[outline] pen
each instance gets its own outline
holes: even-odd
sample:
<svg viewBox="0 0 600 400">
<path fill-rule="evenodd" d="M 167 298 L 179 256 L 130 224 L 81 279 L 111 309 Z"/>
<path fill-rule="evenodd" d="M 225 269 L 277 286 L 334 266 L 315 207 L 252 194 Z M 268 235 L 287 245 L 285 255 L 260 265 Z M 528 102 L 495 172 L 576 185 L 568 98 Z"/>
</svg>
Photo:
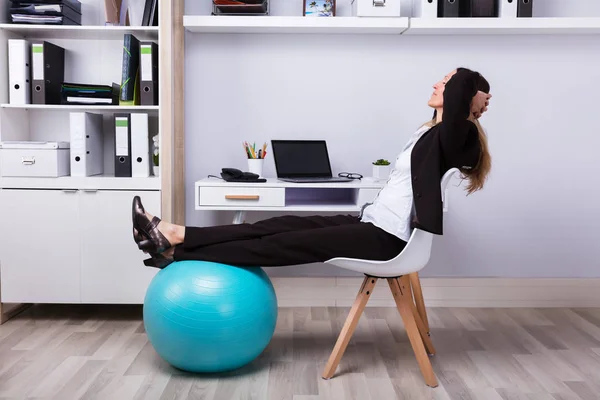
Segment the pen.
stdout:
<svg viewBox="0 0 600 400">
<path fill-rule="evenodd" d="M 259 159 L 262 159 L 262 149 L 259 149 L 258 156 Z"/>
</svg>

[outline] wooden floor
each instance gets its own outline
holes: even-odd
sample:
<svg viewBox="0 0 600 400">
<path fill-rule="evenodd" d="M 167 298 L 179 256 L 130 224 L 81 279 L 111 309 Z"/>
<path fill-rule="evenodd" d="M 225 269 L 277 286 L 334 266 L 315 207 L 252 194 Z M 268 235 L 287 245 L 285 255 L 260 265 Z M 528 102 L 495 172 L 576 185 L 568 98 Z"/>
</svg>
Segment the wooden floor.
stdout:
<svg viewBox="0 0 600 400">
<path fill-rule="evenodd" d="M 266 351 L 254 362 L 240 370 L 220 376 L 195 376 L 174 369 L 158 358 L 144 332 L 140 306 L 38 306 L 29 309 L 0 327 L 0 399 L 51 398 L 64 400 L 87 399 L 205 399 L 209 400 L 260 399 L 318 400 L 333 399 L 381 400 L 394 399 L 477 399 L 488 400 L 511 399 L 535 400 L 600 399 L 600 309 L 429 309 L 431 335 L 438 352 L 431 360 L 441 385 L 434 389 L 425 387 L 396 308 L 367 308 L 334 379 L 325 381 L 320 376 L 348 310 L 340 308 L 281 308 L 276 333 Z"/>
</svg>

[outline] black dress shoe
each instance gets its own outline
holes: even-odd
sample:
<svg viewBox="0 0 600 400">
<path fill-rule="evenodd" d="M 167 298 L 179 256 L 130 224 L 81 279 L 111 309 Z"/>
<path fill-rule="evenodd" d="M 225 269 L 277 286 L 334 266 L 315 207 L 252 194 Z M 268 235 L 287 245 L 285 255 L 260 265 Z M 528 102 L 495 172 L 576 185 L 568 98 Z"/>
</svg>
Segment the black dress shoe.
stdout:
<svg viewBox="0 0 600 400">
<path fill-rule="evenodd" d="M 135 196 L 132 205 L 132 214 L 134 238 L 140 249 L 150 253 L 155 253 L 159 254 L 170 248 L 172 245 L 158 229 L 158 225 L 161 220 L 157 217 L 153 217 L 151 222 L 147 217 L 139 196 Z"/>
</svg>

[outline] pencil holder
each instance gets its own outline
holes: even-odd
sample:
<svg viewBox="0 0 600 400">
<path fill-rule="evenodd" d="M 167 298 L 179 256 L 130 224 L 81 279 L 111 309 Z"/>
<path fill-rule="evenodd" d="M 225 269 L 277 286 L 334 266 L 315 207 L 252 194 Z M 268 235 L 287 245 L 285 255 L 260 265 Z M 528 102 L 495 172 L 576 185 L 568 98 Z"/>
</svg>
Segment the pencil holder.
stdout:
<svg viewBox="0 0 600 400">
<path fill-rule="evenodd" d="M 260 177 L 262 177 L 262 175 L 264 159 L 248 159 L 248 172 L 250 172 L 256 174 Z"/>
</svg>

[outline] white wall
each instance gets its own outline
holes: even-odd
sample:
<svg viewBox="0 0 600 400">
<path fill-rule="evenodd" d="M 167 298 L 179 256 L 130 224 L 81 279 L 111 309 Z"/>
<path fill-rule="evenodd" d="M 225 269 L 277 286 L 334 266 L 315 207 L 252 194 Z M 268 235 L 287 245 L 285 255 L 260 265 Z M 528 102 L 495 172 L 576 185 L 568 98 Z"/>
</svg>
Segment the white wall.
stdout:
<svg viewBox="0 0 600 400">
<path fill-rule="evenodd" d="M 422 276 L 600 277 L 600 188 L 598 184 L 600 136 L 596 113 L 600 90 L 600 41 L 598 36 L 437 36 L 233 35 L 186 35 L 186 139 L 187 225 L 229 224 L 232 214 L 193 211 L 193 181 L 219 172 L 221 167 L 247 168 L 240 143 L 245 140 L 260 143 L 276 138 L 326 138 L 334 169 L 370 174 L 370 162 L 376 158 L 394 158 L 410 134 L 432 114 L 426 104 L 433 83 L 456 66 L 466 66 L 481 72 L 491 82 L 493 97 L 488 115 L 481 120 L 488 132 L 494 167 L 485 190 L 468 197 L 459 187 L 450 191 L 451 209 L 445 220 L 445 236 L 436 238 L 432 258 Z M 536 15 L 600 16 L 600 1 L 569 1 L 569 7 L 560 10 L 558 0 L 537 0 Z M 324 265 L 266 269 L 270 275 L 348 275 L 343 271 Z M 193 4 L 187 1 L 186 14 L 206 13 L 210 3 Z M 266 159 L 266 175 L 275 176 L 272 156 Z M 266 215 L 250 213 L 250 222 Z"/>
</svg>

